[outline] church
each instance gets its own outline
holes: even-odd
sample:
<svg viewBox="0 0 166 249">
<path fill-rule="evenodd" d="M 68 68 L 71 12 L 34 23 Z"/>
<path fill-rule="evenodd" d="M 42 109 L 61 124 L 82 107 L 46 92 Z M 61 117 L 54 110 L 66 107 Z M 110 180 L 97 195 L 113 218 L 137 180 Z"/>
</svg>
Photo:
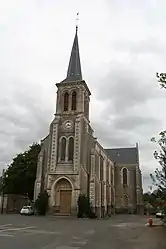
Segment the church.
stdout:
<svg viewBox="0 0 166 249">
<path fill-rule="evenodd" d="M 110 149 L 105 149 L 94 136 L 94 131 L 90 123 L 89 110 L 91 92 L 87 84 L 84 80 L 82 75 L 78 39 L 78 27 L 76 27 L 76 31 L 70 57 L 66 78 L 56 85 L 57 89 L 56 113 L 54 118 L 50 125 L 49 133 L 41 142 L 41 150 L 39 154 L 38 159 L 36 178 L 34 190 L 34 201 L 42 191 L 47 190 L 49 197 L 49 213 L 57 215 L 76 215 L 77 211 L 77 202 L 80 194 L 85 194 L 90 200 L 94 211 L 98 217 L 103 217 L 111 214 L 128 212 L 135 213 L 140 213 L 143 207 L 143 202 L 142 177 L 139 165 L 139 153 L 138 144 L 134 147 Z"/>
</svg>

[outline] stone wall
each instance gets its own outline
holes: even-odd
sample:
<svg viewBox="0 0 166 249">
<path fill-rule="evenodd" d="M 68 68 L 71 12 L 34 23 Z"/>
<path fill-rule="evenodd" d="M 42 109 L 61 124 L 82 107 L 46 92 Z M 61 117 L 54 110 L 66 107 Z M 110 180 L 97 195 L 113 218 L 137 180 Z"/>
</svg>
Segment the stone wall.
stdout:
<svg viewBox="0 0 166 249">
<path fill-rule="evenodd" d="M 117 213 L 124 212 L 131 212 L 135 213 L 136 211 L 136 205 L 137 201 L 136 194 L 136 165 L 117 165 L 116 163 L 115 168 L 115 191 L 116 207 L 116 211 Z M 123 169 L 126 168 L 127 170 L 127 185 L 124 186 L 123 183 Z M 125 198 L 129 199 L 128 200 L 128 208 L 125 206 L 124 201 Z"/>
<path fill-rule="evenodd" d="M 111 214 L 111 210 L 112 202 L 114 202 L 114 200 L 112 194 L 111 188 L 114 189 L 114 177 L 114 169 L 113 162 L 109 159 L 101 145 L 95 139 L 95 146 L 93 150 L 91 152 L 91 173 L 90 184 L 91 188 L 90 189 L 90 193 L 91 201 L 93 205 L 93 207 L 98 217 L 103 217 Z"/>
<path fill-rule="evenodd" d="M 9 195 L 0 196 L 0 208 L 1 212 L 6 213 L 18 213 L 19 215 L 20 211 L 24 205 L 28 205 L 28 198 L 29 197 L 15 194 L 7 194 Z"/>
<path fill-rule="evenodd" d="M 49 154 L 48 156 L 49 150 L 49 141 L 50 137 L 48 135 L 45 139 L 41 140 L 41 150 L 38 156 L 37 171 L 36 175 L 36 179 L 34 189 L 34 200 L 36 200 L 38 196 L 39 193 L 45 189 L 46 189 L 47 176 L 48 168 L 48 160 Z"/>
</svg>

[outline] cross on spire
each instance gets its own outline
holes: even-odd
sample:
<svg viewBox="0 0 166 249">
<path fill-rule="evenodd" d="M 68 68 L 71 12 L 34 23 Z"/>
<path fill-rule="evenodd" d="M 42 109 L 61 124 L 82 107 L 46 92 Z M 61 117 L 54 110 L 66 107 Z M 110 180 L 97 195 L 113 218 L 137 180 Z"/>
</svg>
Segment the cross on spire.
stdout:
<svg viewBox="0 0 166 249">
<path fill-rule="evenodd" d="M 79 12 L 77 13 L 76 22 L 76 32 L 78 30 L 78 26 L 79 16 Z"/>
</svg>

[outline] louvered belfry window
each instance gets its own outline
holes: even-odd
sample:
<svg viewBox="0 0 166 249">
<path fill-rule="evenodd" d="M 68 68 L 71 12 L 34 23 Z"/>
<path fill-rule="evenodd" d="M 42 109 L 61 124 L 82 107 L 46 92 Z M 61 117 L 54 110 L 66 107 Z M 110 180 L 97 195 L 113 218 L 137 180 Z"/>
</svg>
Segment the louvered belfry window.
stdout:
<svg viewBox="0 0 166 249">
<path fill-rule="evenodd" d="M 77 99 L 77 95 L 75 90 L 72 94 L 72 110 L 76 110 Z"/>
<path fill-rule="evenodd" d="M 64 97 L 64 111 L 68 111 L 69 101 L 69 96 L 68 92 L 65 92 Z"/>
</svg>

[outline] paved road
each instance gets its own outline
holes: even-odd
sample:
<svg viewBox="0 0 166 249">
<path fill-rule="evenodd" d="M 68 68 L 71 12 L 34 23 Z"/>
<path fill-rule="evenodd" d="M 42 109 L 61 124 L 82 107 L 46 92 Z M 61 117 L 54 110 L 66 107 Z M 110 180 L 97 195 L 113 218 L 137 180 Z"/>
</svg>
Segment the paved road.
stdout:
<svg viewBox="0 0 166 249">
<path fill-rule="evenodd" d="M 166 229 L 160 227 L 150 228 L 145 226 L 147 219 L 143 217 L 130 215 L 122 216 L 117 216 L 113 218 L 101 220 L 80 220 L 68 218 L 42 217 L 27 217 L 16 215 L 0 215 L 0 248 L 7 249 L 16 249 L 20 248 L 29 249 L 102 249 L 156 249 L 166 249 Z"/>
</svg>

